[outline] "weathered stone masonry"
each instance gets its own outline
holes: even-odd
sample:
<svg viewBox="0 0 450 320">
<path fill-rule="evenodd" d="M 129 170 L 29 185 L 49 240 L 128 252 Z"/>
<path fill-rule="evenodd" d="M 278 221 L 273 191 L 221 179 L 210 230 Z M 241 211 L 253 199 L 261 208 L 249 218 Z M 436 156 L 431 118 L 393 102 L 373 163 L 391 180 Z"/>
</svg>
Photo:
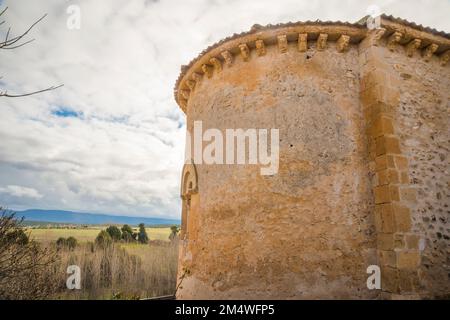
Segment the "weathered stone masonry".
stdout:
<svg viewBox="0 0 450 320">
<path fill-rule="evenodd" d="M 255 166 L 211 165 L 185 165 L 182 178 L 183 209 L 179 275 L 183 282 L 177 298 L 418 298 L 441 297 L 450 295 L 449 228 L 449 128 L 450 74 L 448 64 L 450 56 L 450 35 L 384 15 L 379 29 L 368 30 L 363 23 L 292 23 L 266 27 L 256 26 L 249 32 L 228 38 L 209 48 L 183 69 L 176 86 L 175 98 L 187 116 L 187 128 L 192 131 L 193 120 L 202 120 L 206 128 L 280 128 L 280 171 L 274 177 L 260 177 Z M 382 273 L 382 290 L 367 290 L 365 269 L 371 264 L 380 265 Z"/>
</svg>

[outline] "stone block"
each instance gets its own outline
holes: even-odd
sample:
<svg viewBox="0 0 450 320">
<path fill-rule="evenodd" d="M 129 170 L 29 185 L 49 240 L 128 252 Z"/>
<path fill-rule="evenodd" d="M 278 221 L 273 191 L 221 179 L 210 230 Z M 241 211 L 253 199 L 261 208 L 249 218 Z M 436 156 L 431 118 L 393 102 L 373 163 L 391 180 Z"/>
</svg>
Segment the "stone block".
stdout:
<svg viewBox="0 0 450 320">
<path fill-rule="evenodd" d="M 381 215 L 382 209 L 381 205 L 375 205 L 374 212 L 374 219 L 375 227 L 378 233 L 382 231 L 382 224 Z"/>
<path fill-rule="evenodd" d="M 398 88 L 394 88 L 386 87 L 384 91 L 383 101 L 382 99 L 382 101 L 389 105 L 396 106 L 398 106 L 400 101 L 400 93 L 398 90 Z"/>
<path fill-rule="evenodd" d="M 388 104 L 384 102 L 380 99 L 381 100 L 376 101 L 376 103 L 372 105 L 371 110 L 370 108 L 371 112 L 372 119 L 376 119 L 378 116 L 382 115 L 392 117 L 393 114 L 395 110 L 395 106 Z"/>
<path fill-rule="evenodd" d="M 399 287 L 400 291 L 403 295 L 405 293 L 412 292 L 414 289 L 413 281 L 414 282 L 413 276 L 417 277 L 417 272 L 414 270 L 408 270 L 402 269 L 398 271 L 399 281 Z"/>
<path fill-rule="evenodd" d="M 380 227 L 381 227 L 380 231 L 384 233 L 393 233 L 395 230 L 395 226 L 393 214 L 392 205 L 388 203 L 389 204 L 384 204 L 378 205 L 380 208 Z"/>
<path fill-rule="evenodd" d="M 409 249 L 413 249 L 418 250 L 418 246 L 420 237 L 418 235 L 412 234 L 410 235 L 406 235 L 405 237 L 406 247 Z"/>
<path fill-rule="evenodd" d="M 410 180 L 409 181 L 409 176 L 408 172 L 405 171 L 400 173 L 400 183 L 405 184 L 409 184 Z"/>
<path fill-rule="evenodd" d="M 386 169 L 377 172 L 378 184 L 379 185 L 394 184 L 398 184 L 400 181 L 399 172 L 394 169 Z"/>
<path fill-rule="evenodd" d="M 361 92 L 360 96 L 362 104 L 367 107 L 370 106 L 375 105 L 380 102 L 380 101 L 382 97 L 381 89 L 379 85 L 378 85 L 366 90 L 361 90 Z"/>
<path fill-rule="evenodd" d="M 381 114 L 381 115 L 376 116 L 375 120 L 372 123 L 370 133 L 373 138 L 376 138 L 386 134 L 393 134 L 394 132 L 392 120 Z"/>
<path fill-rule="evenodd" d="M 397 252 L 397 267 L 400 269 L 416 269 L 419 267 L 420 261 L 420 255 L 418 251 L 399 251 L 401 252 Z"/>
<path fill-rule="evenodd" d="M 392 268 L 396 267 L 397 262 L 396 259 L 396 252 L 392 250 L 379 250 L 379 256 L 381 265 L 383 266 L 394 267 Z"/>
<path fill-rule="evenodd" d="M 361 79 L 360 82 L 360 86 L 361 90 L 368 90 L 378 85 L 382 87 L 386 82 L 386 75 L 384 71 L 380 70 L 375 70 L 365 74 Z"/>
<path fill-rule="evenodd" d="M 399 154 L 401 153 L 399 141 L 396 137 L 388 136 L 383 136 L 376 138 L 376 152 L 377 156 L 385 154 Z"/>
<path fill-rule="evenodd" d="M 402 201 L 408 201 L 415 202 L 417 199 L 417 193 L 416 189 L 410 188 L 402 188 L 400 191 L 400 196 Z"/>
<path fill-rule="evenodd" d="M 385 291 L 393 293 L 399 293 L 399 284 L 398 269 L 386 266 L 381 268 L 381 286 L 383 291 Z"/>
<path fill-rule="evenodd" d="M 400 201 L 400 198 L 399 187 L 395 185 L 389 185 L 389 187 L 390 197 L 391 201 Z"/>
<path fill-rule="evenodd" d="M 377 246 L 378 250 L 386 250 L 388 251 L 393 249 L 394 247 L 394 235 L 391 233 L 378 233 L 377 238 Z"/>
<path fill-rule="evenodd" d="M 395 233 L 394 236 L 394 249 L 404 249 L 405 245 L 405 236 L 403 234 L 399 233 Z"/>
<path fill-rule="evenodd" d="M 389 155 L 380 155 L 375 158 L 375 167 L 377 171 L 386 169 L 391 168 L 395 168 L 394 160 L 393 156 Z"/>
<path fill-rule="evenodd" d="M 384 185 L 382 186 L 378 186 L 374 188 L 375 203 L 377 204 L 388 203 L 391 201 L 389 186 L 388 185 Z"/>
<path fill-rule="evenodd" d="M 394 220 L 397 232 L 406 232 L 410 231 L 411 225 L 411 220 L 410 209 L 397 203 L 393 203 L 392 206 L 394 216 Z"/>
<path fill-rule="evenodd" d="M 401 171 L 402 170 L 408 170 L 408 161 L 406 157 L 402 156 L 395 156 L 394 159 L 395 164 L 397 169 Z"/>
</svg>

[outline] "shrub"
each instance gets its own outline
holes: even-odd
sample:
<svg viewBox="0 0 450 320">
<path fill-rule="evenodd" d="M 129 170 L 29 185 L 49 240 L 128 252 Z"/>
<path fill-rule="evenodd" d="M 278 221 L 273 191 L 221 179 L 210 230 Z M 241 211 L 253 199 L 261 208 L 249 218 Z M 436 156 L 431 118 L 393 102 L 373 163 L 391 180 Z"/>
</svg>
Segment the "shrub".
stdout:
<svg viewBox="0 0 450 320">
<path fill-rule="evenodd" d="M 106 231 L 110 236 L 113 241 L 118 241 L 122 238 L 122 234 L 119 228 L 115 226 L 109 226 L 106 230 Z"/>
<path fill-rule="evenodd" d="M 7 241 L 12 242 L 19 245 L 25 245 L 29 243 L 29 239 L 28 235 L 24 232 L 24 230 L 20 228 L 21 229 L 15 229 L 7 233 L 6 236 Z"/>
<path fill-rule="evenodd" d="M 77 239 L 71 236 L 66 239 L 66 244 L 68 248 L 68 249 L 73 250 L 75 249 L 77 245 Z"/>
<path fill-rule="evenodd" d="M 130 225 L 124 224 L 121 229 L 122 233 L 128 233 L 132 234 L 133 233 L 133 229 L 129 226 Z"/>
<path fill-rule="evenodd" d="M 78 242 L 77 241 L 73 236 L 71 236 L 66 239 L 66 238 L 61 237 L 57 239 L 56 244 L 57 249 L 65 249 L 74 250 L 76 247 Z"/>
<path fill-rule="evenodd" d="M 44 248 L 30 239 L 22 228 L 21 221 L 16 219 L 12 212 L 0 208 L 0 299 L 40 299 L 45 298 L 54 293 L 58 284 L 54 281 L 50 281 L 54 276 L 54 270 L 58 267 L 57 260 L 56 251 L 49 248 Z"/>
<path fill-rule="evenodd" d="M 136 240 L 133 235 L 132 233 L 131 233 L 126 232 L 122 233 L 122 239 L 126 242 L 134 242 Z"/>
<path fill-rule="evenodd" d="M 65 238 L 61 237 L 57 239 L 56 244 L 57 248 L 59 249 L 65 247 L 66 247 L 67 243 L 67 240 Z"/>
<path fill-rule="evenodd" d="M 127 242 L 132 242 L 136 239 L 135 238 L 133 235 L 133 230 L 129 225 L 125 224 L 121 229 L 122 233 L 122 239 Z"/>
<path fill-rule="evenodd" d="M 145 229 L 145 225 L 142 223 L 140 224 L 139 225 L 138 240 L 140 243 L 147 244 L 149 239 Z"/>
<path fill-rule="evenodd" d="M 178 226 L 174 225 L 175 226 L 171 226 L 171 235 L 170 233 L 169 238 L 172 242 L 178 239 L 178 234 L 179 230 L 180 230 Z"/>
<path fill-rule="evenodd" d="M 102 230 L 98 235 L 95 240 L 96 244 L 102 246 L 106 246 L 112 243 L 112 239 L 109 233 L 104 230 Z"/>
</svg>

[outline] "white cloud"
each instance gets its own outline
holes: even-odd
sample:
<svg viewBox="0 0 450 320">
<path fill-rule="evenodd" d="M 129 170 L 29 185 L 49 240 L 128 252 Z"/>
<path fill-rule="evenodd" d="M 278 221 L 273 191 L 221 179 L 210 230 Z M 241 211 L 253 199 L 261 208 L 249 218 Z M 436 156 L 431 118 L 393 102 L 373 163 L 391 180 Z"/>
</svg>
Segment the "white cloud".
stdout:
<svg viewBox="0 0 450 320">
<path fill-rule="evenodd" d="M 0 99 L 0 187 L 6 191 L 11 186 L 26 185 L 42 197 L 12 198 L 10 193 L 0 193 L 0 204 L 20 208 L 31 207 L 154 216 L 163 215 L 173 217 L 180 217 L 179 183 L 184 151 L 184 116 L 175 103 L 172 90 L 180 68 L 207 46 L 233 33 L 247 30 L 255 23 L 263 24 L 303 20 L 333 20 L 356 21 L 366 14 L 367 7 L 371 4 L 379 5 L 382 11 L 446 31 L 450 30 L 448 15 L 450 4 L 447 0 L 381 1 L 257 0 L 251 1 L 199 0 L 183 1 L 167 0 L 153 1 L 145 0 L 123 1 L 116 0 L 80 1 L 47 0 L 43 1 L 12 0 L 2 2 L 9 7 L 5 23 L 1 29 L 4 35 L 6 25 L 12 25 L 12 36 L 25 29 L 29 24 L 46 12 L 48 17 L 29 34 L 37 41 L 16 50 L 0 50 L 0 86 L 17 93 L 29 91 L 64 83 L 64 88 L 23 99 Z M 70 30 L 66 27 L 67 7 L 73 3 L 81 7 L 81 30 Z M 67 109 L 75 112 L 80 117 L 57 117 L 54 111 Z"/>
<path fill-rule="evenodd" d="M 4 193 L 15 197 L 25 197 L 30 198 L 39 199 L 43 197 L 38 191 L 32 188 L 14 185 L 9 185 L 6 187 L 0 187 L 0 193 Z"/>
</svg>

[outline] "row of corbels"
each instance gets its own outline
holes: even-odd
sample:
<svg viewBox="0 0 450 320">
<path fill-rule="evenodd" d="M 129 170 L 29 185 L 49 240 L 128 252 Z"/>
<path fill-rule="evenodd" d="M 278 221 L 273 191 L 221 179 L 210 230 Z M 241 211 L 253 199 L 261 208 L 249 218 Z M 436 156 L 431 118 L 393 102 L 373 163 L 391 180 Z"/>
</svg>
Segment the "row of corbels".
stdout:
<svg viewBox="0 0 450 320">
<path fill-rule="evenodd" d="M 179 101 L 183 108 L 185 108 L 191 91 L 193 91 L 196 84 L 205 76 L 210 79 L 213 75 L 214 71 L 221 72 L 224 65 L 228 67 L 232 65 L 234 61 L 234 56 L 231 51 L 225 50 L 220 53 L 220 57 L 214 57 L 209 60 L 209 64 L 203 64 L 201 67 L 203 74 L 197 72 L 193 72 L 190 79 L 185 82 L 188 89 L 179 90 L 182 97 Z M 421 50 L 424 60 L 428 62 L 439 48 L 439 44 L 433 43 L 421 48 L 423 39 L 414 38 L 405 45 L 405 50 L 408 57 L 412 57 L 417 50 Z M 402 32 L 394 31 L 387 39 L 386 44 L 389 50 L 394 51 L 397 45 L 400 45 L 405 36 Z M 336 48 L 338 52 L 346 52 L 350 43 L 350 36 L 342 34 L 336 42 Z M 306 52 L 308 48 L 308 33 L 299 33 L 297 43 L 297 48 L 299 52 Z M 288 51 L 288 39 L 286 34 L 277 35 L 277 42 L 279 53 L 285 53 Z M 316 40 L 316 50 L 321 51 L 326 50 L 328 39 L 328 34 L 324 33 L 320 33 Z M 242 43 L 238 45 L 239 53 L 243 61 L 249 61 L 251 48 L 247 43 Z M 259 39 L 254 42 L 254 46 L 257 56 L 264 56 L 266 53 L 266 46 L 264 40 Z M 387 30 L 384 28 L 375 29 L 374 41 L 374 45 L 378 45 L 380 40 L 385 36 Z M 442 66 L 446 65 L 450 59 L 450 49 L 440 55 L 440 61 Z"/>
<path fill-rule="evenodd" d="M 439 45 L 435 43 L 432 43 L 422 48 L 423 39 L 415 38 L 410 41 L 404 45 L 406 54 L 408 57 L 412 57 L 417 50 L 421 50 L 423 58 L 426 62 L 430 61 L 433 56 L 439 48 Z M 389 50 L 394 51 L 397 45 L 401 45 L 402 40 L 405 38 L 405 34 L 398 31 L 394 31 L 387 39 L 386 44 Z M 380 28 L 376 30 L 374 45 L 378 45 L 380 40 L 386 33 L 386 28 Z M 440 62 L 442 66 L 446 65 L 450 59 L 450 49 L 440 55 Z"/>
<path fill-rule="evenodd" d="M 193 72 L 190 79 L 185 82 L 189 90 L 181 90 L 180 92 L 183 98 L 180 99 L 180 103 L 185 106 L 189 97 L 190 93 L 194 88 L 197 82 L 199 82 L 204 74 L 208 78 L 212 77 L 214 71 L 221 72 L 224 65 L 228 67 L 233 64 L 234 58 L 233 53 L 228 50 L 220 52 L 221 59 L 214 57 L 209 60 L 209 64 L 203 64 L 201 67 L 203 75 L 197 72 Z M 350 36 L 346 35 L 341 35 L 336 42 L 336 48 L 338 52 L 344 52 L 347 50 L 350 43 Z M 297 48 L 299 52 L 306 52 L 308 48 L 308 33 L 299 33 L 297 43 Z M 283 34 L 277 36 L 277 42 L 279 53 L 286 53 L 288 50 L 288 40 L 287 35 Z M 318 51 L 322 51 L 326 49 L 328 40 L 328 34 L 324 33 L 318 34 L 316 48 Z M 239 53 L 243 61 L 249 61 L 250 57 L 250 49 L 249 45 L 245 43 L 238 44 Z M 257 39 L 254 44 L 257 56 L 264 56 L 266 53 L 266 46 L 263 40 Z"/>
</svg>

